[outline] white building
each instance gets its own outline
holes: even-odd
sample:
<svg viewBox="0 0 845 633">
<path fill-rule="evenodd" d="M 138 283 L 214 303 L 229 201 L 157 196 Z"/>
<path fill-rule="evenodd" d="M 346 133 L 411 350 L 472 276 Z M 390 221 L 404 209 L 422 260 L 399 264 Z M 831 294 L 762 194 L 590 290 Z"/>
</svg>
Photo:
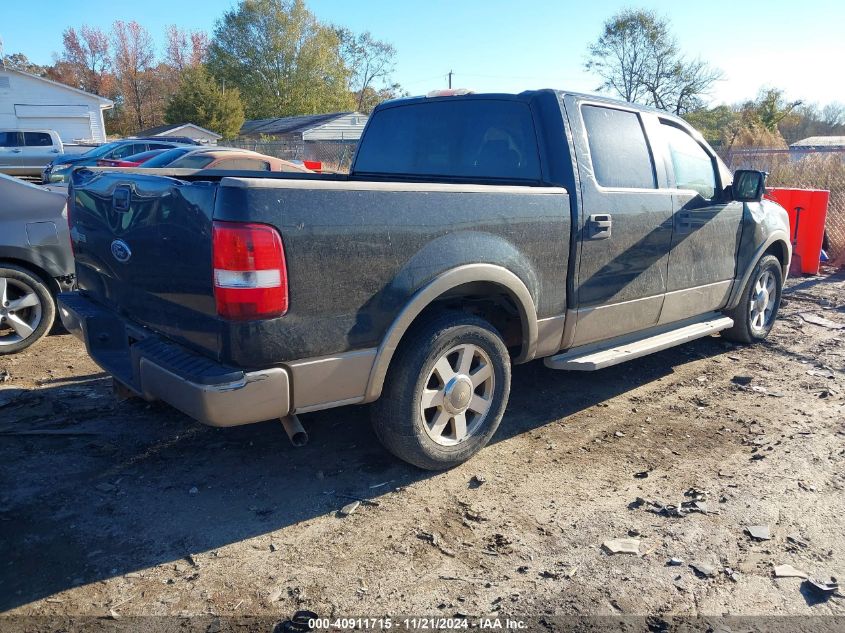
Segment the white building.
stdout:
<svg viewBox="0 0 845 633">
<path fill-rule="evenodd" d="M 58 131 L 63 143 L 84 142 L 106 142 L 106 134 L 103 112 L 114 105 L 111 100 L 44 78 L 9 67 L 0 66 L 0 128 L 15 129 L 46 129 Z"/>
</svg>

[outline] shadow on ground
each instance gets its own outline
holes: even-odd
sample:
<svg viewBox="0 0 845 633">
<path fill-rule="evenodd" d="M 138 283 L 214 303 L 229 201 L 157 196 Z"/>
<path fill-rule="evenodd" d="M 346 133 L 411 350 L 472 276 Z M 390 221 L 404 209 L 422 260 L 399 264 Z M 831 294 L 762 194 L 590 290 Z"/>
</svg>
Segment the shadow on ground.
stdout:
<svg viewBox="0 0 845 633">
<path fill-rule="evenodd" d="M 271 532 L 334 511 L 352 499 L 368 499 L 432 475 L 399 462 L 380 447 L 367 421 L 368 407 L 352 407 L 305 415 L 302 419 L 312 438 L 309 446 L 294 450 L 277 421 L 228 429 L 204 428 L 166 406 L 138 401 L 114 402 L 107 377 L 94 375 L 61 381 L 37 390 L 16 392 L 10 404 L 0 400 L 0 479 L 0 561 L 0 610 L 9 610 L 75 586 L 128 573 Z M 675 366 L 724 352 L 725 342 L 712 337 L 596 373 L 567 373 L 551 371 L 538 362 L 515 368 L 512 395 L 507 413 L 493 442 L 499 442 L 570 415 L 673 372 Z"/>
</svg>

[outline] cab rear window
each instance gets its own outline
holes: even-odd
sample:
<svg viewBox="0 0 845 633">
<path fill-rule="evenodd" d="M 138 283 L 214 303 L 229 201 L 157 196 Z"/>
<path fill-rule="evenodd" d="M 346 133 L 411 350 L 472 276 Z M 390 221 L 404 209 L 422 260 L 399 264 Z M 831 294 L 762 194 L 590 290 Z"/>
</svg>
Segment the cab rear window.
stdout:
<svg viewBox="0 0 845 633">
<path fill-rule="evenodd" d="M 538 145 L 534 123 L 529 106 L 523 102 L 486 99 L 459 99 L 412 103 L 384 109 L 372 116 L 358 151 L 354 173 L 469 180 L 496 180 L 539 181 L 541 177 Z"/>
</svg>

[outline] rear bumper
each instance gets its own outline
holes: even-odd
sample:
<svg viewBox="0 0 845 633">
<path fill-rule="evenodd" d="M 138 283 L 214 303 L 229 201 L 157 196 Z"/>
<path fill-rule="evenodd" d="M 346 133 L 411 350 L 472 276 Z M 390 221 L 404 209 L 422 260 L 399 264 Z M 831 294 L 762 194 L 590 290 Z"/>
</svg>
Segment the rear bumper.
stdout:
<svg viewBox="0 0 845 633">
<path fill-rule="evenodd" d="M 162 400 L 200 422 L 213 426 L 234 426 L 283 417 L 291 410 L 290 379 L 287 369 L 277 367 L 249 372 L 219 364 L 140 328 L 78 293 L 64 293 L 59 296 L 59 312 L 64 326 L 85 343 L 88 352 L 94 361 L 132 391 L 148 400 Z"/>
</svg>

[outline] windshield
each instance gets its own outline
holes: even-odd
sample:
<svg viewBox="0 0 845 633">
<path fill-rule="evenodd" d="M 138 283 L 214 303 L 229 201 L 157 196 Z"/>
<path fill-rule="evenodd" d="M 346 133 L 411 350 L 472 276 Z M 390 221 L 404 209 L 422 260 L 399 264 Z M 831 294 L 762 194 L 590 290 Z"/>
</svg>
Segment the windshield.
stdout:
<svg viewBox="0 0 845 633">
<path fill-rule="evenodd" d="M 120 142 L 111 142 L 94 148 L 80 155 L 80 157 L 97 157 L 102 156 L 120 145 Z"/>
<path fill-rule="evenodd" d="M 181 157 L 192 150 L 191 148 L 175 148 L 166 151 L 143 163 L 145 168 L 156 168 L 170 165 L 173 161 Z"/>
</svg>

